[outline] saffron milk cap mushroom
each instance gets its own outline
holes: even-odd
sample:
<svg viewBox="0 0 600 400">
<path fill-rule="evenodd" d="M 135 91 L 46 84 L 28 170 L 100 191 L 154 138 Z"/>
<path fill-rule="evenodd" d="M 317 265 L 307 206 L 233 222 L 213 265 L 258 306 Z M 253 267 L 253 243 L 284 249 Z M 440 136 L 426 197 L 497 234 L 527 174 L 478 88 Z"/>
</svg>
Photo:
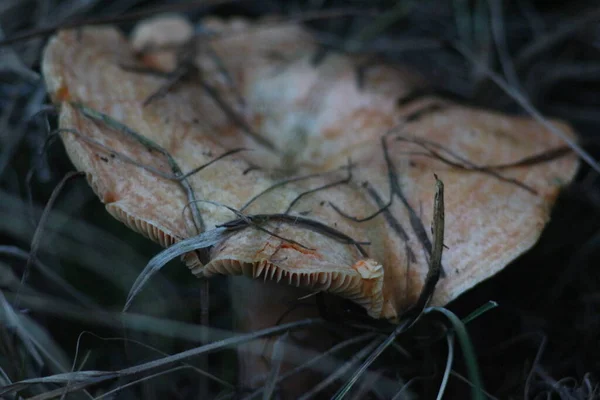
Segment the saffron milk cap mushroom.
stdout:
<svg viewBox="0 0 600 400">
<path fill-rule="evenodd" d="M 396 319 L 417 301 L 426 276 L 430 254 L 435 174 L 444 182 L 446 220 L 442 276 L 430 304 L 443 305 L 499 271 L 537 242 L 560 188 L 572 180 L 579 162 L 573 154 L 560 150 L 562 141 L 533 119 L 464 106 L 433 96 L 403 102 L 424 83 L 418 74 L 408 69 L 364 62 L 361 58 L 331 52 L 317 64 L 313 62 L 317 46 L 309 33 L 296 23 L 272 24 L 235 19 L 225 21 L 214 18 L 203 21 L 203 29 L 211 33 L 196 41 L 192 59 L 195 70 L 150 102 L 145 101 L 169 80 L 141 69 L 172 70 L 176 50 L 160 50 L 161 57 L 152 57 L 151 42 L 174 31 L 172 25 L 182 24 L 180 39 L 187 42 L 192 28 L 183 20 L 149 20 L 128 39 L 111 26 L 61 32 L 50 40 L 43 57 L 43 73 L 53 102 L 60 107 L 61 137 L 76 169 L 86 172 L 88 181 L 110 214 L 131 228 L 166 247 L 218 226 L 229 232 L 211 247 L 205 264 L 191 251 L 184 260 L 196 276 L 245 275 L 255 279 L 332 293 L 360 304 L 372 318 Z M 572 137 L 574 131 L 563 122 L 551 122 Z M 171 179 L 201 166 L 205 167 L 183 179 Z"/>
</svg>

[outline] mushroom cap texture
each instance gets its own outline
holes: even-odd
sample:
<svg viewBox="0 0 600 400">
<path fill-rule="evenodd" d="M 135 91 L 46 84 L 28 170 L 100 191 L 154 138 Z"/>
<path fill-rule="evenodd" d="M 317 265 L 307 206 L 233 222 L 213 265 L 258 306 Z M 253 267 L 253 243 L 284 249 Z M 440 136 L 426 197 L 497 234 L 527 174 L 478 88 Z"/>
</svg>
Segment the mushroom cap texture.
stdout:
<svg viewBox="0 0 600 400">
<path fill-rule="evenodd" d="M 248 215 L 283 213 L 318 221 L 364 244 L 366 255 L 356 246 L 303 224 L 270 220 L 261 225 L 278 236 L 251 227 L 233 232 L 210 250 L 209 262 L 204 266 L 193 252 L 183 257 L 194 274 L 207 277 L 216 274 L 245 275 L 258 279 L 274 280 L 316 291 L 330 291 L 362 305 L 373 318 L 396 318 L 416 301 L 427 275 L 436 173 L 445 185 L 445 250 L 443 256 L 444 277 L 439 281 L 431 304 L 443 305 L 503 268 L 537 241 L 561 186 L 573 178 L 579 162 L 573 154 L 537 164 L 497 170 L 498 174 L 532 187 L 536 193 L 485 172 L 461 169 L 426 154 L 423 142 L 448 159 L 457 156 L 477 166 L 507 164 L 563 145 L 557 137 L 533 120 L 460 105 L 431 96 L 404 103 L 397 101 L 422 85 L 422 79 L 412 71 L 334 53 L 315 63 L 316 46 L 309 33 L 297 24 L 206 19 L 203 26 L 213 34 L 198 40 L 195 62 L 199 72 L 145 106 L 143 102 L 166 82 L 166 78 L 122 68 L 124 64 L 171 70 L 175 64 L 175 50 L 138 54 L 131 43 L 148 45 L 164 29 L 178 22 L 171 17 L 167 24 L 155 18 L 144 26 L 130 41 L 113 27 L 93 27 L 59 33 L 49 41 L 43 60 L 43 70 L 50 96 L 60 107 L 60 126 L 81 132 L 60 134 L 75 168 L 86 172 L 89 182 L 112 216 L 165 247 L 196 234 L 186 193 L 179 183 L 127 161 L 123 156 L 170 175 L 170 169 L 165 157 L 106 125 L 85 117 L 72 102 L 80 102 L 117 120 L 166 149 L 185 172 L 206 163 L 230 149 L 242 147 L 252 149 L 223 158 L 188 178 L 197 199 L 213 201 L 240 209 L 253 197 L 285 179 L 310 175 L 265 192 L 242 211 Z M 238 217 L 224 207 L 204 202 L 196 203 L 207 230 Z M 277 150 L 269 151 L 228 115 L 205 87 L 212 86 L 224 103 L 257 134 L 271 142 Z M 361 223 L 342 216 L 334 207 L 358 219 L 371 215 L 388 202 L 393 187 L 393 203 L 375 217 Z M 553 121 L 562 130 L 573 136 L 569 125 Z M 429 107 L 429 111 L 416 118 L 414 113 Z"/>
</svg>

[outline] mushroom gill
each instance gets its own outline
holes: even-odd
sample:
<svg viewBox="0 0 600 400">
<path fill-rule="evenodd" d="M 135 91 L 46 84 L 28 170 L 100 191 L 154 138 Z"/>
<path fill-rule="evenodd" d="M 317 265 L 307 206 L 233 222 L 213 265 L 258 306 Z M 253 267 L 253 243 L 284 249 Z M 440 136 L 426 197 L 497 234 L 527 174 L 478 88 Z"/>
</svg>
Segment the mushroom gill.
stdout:
<svg viewBox="0 0 600 400">
<path fill-rule="evenodd" d="M 251 259 L 247 260 L 217 257 L 212 259 L 206 266 L 194 269 L 192 271 L 198 270 L 204 277 L 209 277 L 215 274 L 230 275 L 242 275 L 259 280 L 281 283 L 315 292 L 326 292 L 337 295 L 354 302 L 365 308 L 373 317 L 380 317 L 383 305 L 383 267 L 374 260 L 368 259 L 357 261 L 351 268 L 338 271 L 307 271 L 288 269 L 265 259 L 259 261 Z"/>
</svg>

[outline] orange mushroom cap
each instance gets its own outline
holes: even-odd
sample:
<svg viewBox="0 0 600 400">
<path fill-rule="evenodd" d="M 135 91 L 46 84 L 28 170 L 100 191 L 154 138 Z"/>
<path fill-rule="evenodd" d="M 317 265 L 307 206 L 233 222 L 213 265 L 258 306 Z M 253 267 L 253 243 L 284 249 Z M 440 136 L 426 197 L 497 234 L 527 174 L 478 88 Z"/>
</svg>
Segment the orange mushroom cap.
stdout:
<svg viewBox="0 0 600 400">
<path fill-rule="evenodd" d="M 159 58 L 138 57 L 132 43 L 147 43 L 144 37 L 125 38 L 114 28 L 106 27 L 60 32 L 46 47 L 42 68 L 52 100 L 61 106 L 60 127 L 78 130 L 80 134 L 65 132 L 61 137 L 76 168 L 86 172 L 89 182 L 112 216 L 165 247 L 198 233 L 190 210 L 196 206 L 207 230 L 239 218 L 219 203 L 241 211 L 248 216 L 264 216 L 257 224 L 233 231 L 210 249 L 210 261 L 204 266 L 193 252 L 184 258 L 194 274 L 207 277 L 217 274 L 243 275 L 336 294 L 362 305 L 372 317 L 394 319 L 417 301 L 429 264 L 435 173 L 445 184 L 446 230 L 443 264 L 445 275 L 438 284 L 431 303 L 441 306 L 503 268 L 537 241 L 561 186 L 572 179 L 579 163 L 573 154 L 542 162 L 492 170 L 482 166 L 509 164 L 562 146 L 560 139 L 532 119 L 467 107 L 429 96 L 403 105 L 399 101 L 423 83 L 415 72 L 379 64 L 364 68 L 361 80 L 356 73 L 365 65 L 360 58 L 331 53 L 315 66 L 313 57 L 317 48 L 309 33 L 296 24 L 266 25 L 239 20 L 208 19 L 203 25 L 215 35 L 199 40 L 195 62 L 199 75 L 179 83 L 164 95 L 144 106 L 144 101 L 165 83 L 165 79 L 122 67 L 151 61 L 152 67 L 169 67 L 173 60 L 161 49 Z M 74 101 L 109 116 L 166 149 L 184 173 L 209 162 L 217 156 L 237 147 L 253 149 L 228 156 L 186 178 L 199 203 L 193 203 L 179 182 L 164 177 L 172 173 L 167 158 L 121 132 L 84 116 Z M 136 32 L 161 36 L 161 30 L 173 24 L 154 19 Z M 556 126 L 573 136 L 569 125 L 555 121 Z"/>
</svg>

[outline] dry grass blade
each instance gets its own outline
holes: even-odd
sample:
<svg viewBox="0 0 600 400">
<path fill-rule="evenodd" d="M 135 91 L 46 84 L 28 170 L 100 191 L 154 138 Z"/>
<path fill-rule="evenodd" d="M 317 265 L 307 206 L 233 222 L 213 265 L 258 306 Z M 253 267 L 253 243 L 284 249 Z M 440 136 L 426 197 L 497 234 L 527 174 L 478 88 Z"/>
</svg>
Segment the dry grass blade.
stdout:
<svg viewBox="0 0 600 400">
<path fill-rule="evenodd" d="M 527 157 L 523 160 L 508 163 L 497 166 L 479 166 L 436 143 L 416 138 L 411 138 L 400 135 L 396 135 L 396 140 L 401 142 L 404 141 L 413 143 L 425 150 L 425 152 L 412 152 L 409 154 L 425 156 L 459 169 L 484 173 L 494 178 L 517 186 L 528 191 L 534 195 L 538 194 L 535 189 L 513 178 L 508 178 L 501 175 L 494 170 L 512 168 L 525 165 L 534 165 L 547 159 L 555 159 L 567 153 L 559 152 L 555 152 L 551 150 L 540 155 L 535 155 Z"/>
<path fill-rule="evenodd" d="M 45 226 L 52 208 L 57 198 L 68 181 L 74 178 L 83 176 L 82 172 L 72 172 L 67 174 L 56 187 L 47 203 L 31 241 L 31 249 L 22 275 L 21 282 L 25 283 L 29 275 L 31 267 L 35 263 L 37 254 L 44 231 Z M 18 306 L 18 299 L 17 304 Z"/>
<path fill-rule="evenodd" d="M 533 41 L 518 54 L 515 61 L 517 71 L 523 70 L 540 54 L 559 43 L 570 37 L 577 31 L 585 29 L 591 24 L 596 23 L 600 18 L 600 8 L 594 8 L 587 12 L 578 15 L 570 20 L 564 21 L 561 24 L 555 31 L 545 35 L 540 36 L 539 39 Z"/>
<path fill-rule="evenodd" d="M 293 369 L 286 372 L 277 378 L 276 383 L 281 383 L 283 380 L 291 378 L 297 374 L 307 369 L 314 368 L 315 365 L 339 351 L 340 351 L 349 346 L 374 338 L 375 334 L 369 332 L 346 340 L 336 345 L 305 363 Z M 259 388 L 249 395 L 243 398 L 243 400 L 250 400 L 257 397 L 265 390 L 265 386 Z M 262 379 L 258 379 L 260 382 Z"/>
<path fill-rule="evenodd" d="M 167 162 L 176 181 L 181 185 L 187 196 L 188 202 L 191 206 L 193 221 L 197 233 L 204 231 L 205 225 L 202 216 L 196 206 L 196 195 L 187 178 L 188 174 L 184 174 L 174 157 L 164 148 L 150 139 L 132 129 L 106 114 L 99 112 L 79 103 L 73 103 L 72 106 L 80 110 L 86 117 L 98 122 L 106 125 L 110 129 L 132 138 L 144 146 L 149 151 L 156 151 L 167 159 Z M 208 165 L 212 165 L 213 159 L 208 163 L 193 169 L 193 171 L 199 171 Z M 228 156 L 232 152 L 226 152 Z"/>
<path fill-rule="evenodd" d="M 447 361 L 439 391 L 436 400 L 442 400 L 444 395 L 450 374 L 452 370 L 452 366 L 454 358 L 454 334 L 453 330 L 446 335 L 448 351 Z"/>
<path fill-rule="evenodd" d="M 104 399 L 110 396 L 113 396 L 127 388 L 144 382 L 155 378 L 161 376 L 182 370 L 187 369 L 191 369 L 191 366 L 176 366 L 178 367 L 173 367 L 166 370 L 155 373 L 133 381 L 126 384 L 120 385 L 116 388 L 101 395 L 94 398 L 96 400 Z"/>
<path fill-rule="evenodd" d="M 381 339 L 376 339 L 367 345 L 346 362 L 346 363 L 320 383 L 300 397 L 299 400 L 308 400 L 314 398 L 319 393 L 337 380 L 342 378 L 349 370 L 375 350 L 381 341 Z"/>
<path fill-rule="evenodd" d="M 51 281 L 65 293 L 67 293 L 82 304 L 92 308 L 97 308 L 98 306 L 91 298 L 81 291 L 76 288 L 68 282 L 61 276 L 54 271 L 48 266 L 41 262 L 39 259 L 35 258 L 33 264 L 45 277 Z M 0 245 L 0 254 L 18 258 L 26 261 L 30 258 L 30 253 L 15 246 L 10 246 Z"/>
<path fill-rule="evenodd" d="M 506 35 L 505 18 L 503 10 L 503 4 L 501 0 L 488 0 L 488 4 L 490 9 L 490 21 L 493 38 L 494 38 L 495 46 L 502 69 L 507 80 L 512 87 L 519 87 L 519 81 L 515 69 L 513 61 L 510 56 L 507 46 L 506 39 Z"/>
<path fill-rule="evenodd" d="M 47 366 L 51 372 L 63 372 L 68 370 L 69 361 L 66 354 L 45 328 L 36 321 L 30 317 L 14 310 L 13 306 L 7 303 L 5 296 L 0 291 L 0 303 L 2 303 L 3 315 L 0 319 L 7 328 L 14 329 L 17 335 L 22 341 L 26 347 L 28 352 L 36 361 L 39 367 Z M 48 360 L 48 364 L 43 360 Z"/>
<path fill-rule="evenodd" d="M 258 193 L 248 200 L 238 211 L 242 212 L 261 197 L 272 191 L 285 186 L 292 183 L 301 181 L 322 176 L 328 174 L 328 172 L 323 173 L 309 174 L 307 175 L 294 177 L 286 179 L 280 182 L 275 183 L 262 191 Z M 330 171 L 329 173 L 338 171 Z M 288 205 L 288 210 L 290 207 Z"/>
<path fill-rule="evenodd" d="M 280 377 L 281 364 L 284 357 L 284 350 L 283 343 L 288 340 L 289 335 L 288 331 L 278 338 L 275 342 L 272 355 L 271 364 L 271 372 L 266 382 L 265 388 L 263 394 L 263 400 L 270 400 L 273 396 L 275 392 L 277 382 Z"/>
<path fill-rule="evenodd" d="M 218 343 L 226 343 L 239 337 L 240 333 L 225 331 L 216 328 L 190 324 L 142 315 L 129 313 L 125 314 L 99 311 L 91 314 L 88 310 L 48 298 L 40 298 L 22 295 L 21 300 L 23 305 L 39 313 L 75 321 L 116 328 L 124 327 L 128 330 L 144 332 L 166 337 L 180 338 L 192 342 L 198 342 L 203 336 Z M 373 332 L 365 334 L 341 343 L 328 351 L 321 353 L 305 348 L 301 348 L 285 343 L 286 361 L 298 363 L 304 358 L 298 356 L 307 354 L 310 358 L 310 362 L 298 366 L 298 368 L 287 372 L 278 377 L 277 384 L 291 378 L 301 371 L 307 369 L 316 370 L 327 376 L 341 367 L 345 361 L 332 357 L 332 354 L 339 351 L 348 346 L 373 337 Z M 292 329 L 324 323 L 320 320 L 300 321 L 300 325 L 290 324 L 282 325 L 281 330 L 276 327 L 258 331 L 240 338 L 242 341 L 251 340 L 267 335 L 276 334 L 288 328 Z M 378 381 L 381 388 L 391 392 L 396 386 L 395 382 L 381 376 Z M 77 383 L 72 379 L 69 390 L 77 390 L 89 386 L 88 381 Z M 72 375 L 64 377 L 63 382 L 68 382 L 70 378 L 77 378 Z M 64 388 L 55 392 L 60 395 Z M 13 294 L 8 300 L 15 299 Z M 257 391 L 253 397 L 263 391 Z M 368 371 L 367 375 L 372 376 Z"/>
<path fill-rule="evenodd" d="M 127 368 L 117 371 L 82 371 L 59 374 L 51 376 L 24 380 L 0 389 L 0 395 L 4 395 L 17 392 L 33 384 L 48 383 L 80 384 L 75 388 L 78 390 L 101 382 L 119 377 L 135 375 L 141 373 L 148 372 L 157 368 L 170 366 L 172 364 L 188 358 L 227 348 L 231 348 L 246 342 L 254 340 L 261 337 L 276 334 L 288 330 L 297 329 L 323 322 L 319 320 L 302 320 L 247 334 L 243 334 L 166 357 Z"/>
<path fill-rule="evenodd" d="M 436 307 L 430 307 L 423 312 L 427 314 L 435 312 L 439 313 L 446 317 L 450 323 L 452 328 L 456 335 L 460 344 L 468 373 L 473 384 L 471 392 L 472 399 L 477 400 L 483 400 L 485 391 L 483 387 L 483 383 L 481 376 L 477 359 L 477 355 L 464 322 L 460 320 L 457 316 L 446 308 Z"/>
<path fill-rule="evenodd" d="M 33 357 L 34 361 L 40 366 L 44 364 L 41 356 L 32 341 L 27 331 L 21 322 L 18 316 L 18 313 L 14 311 L 13 307 L 7 302 L 2 292 L 0 292 L 0 304 L 2 312 L 0 316 L 0 321 L 3 321 L 3 325 L 14 330 L 16 334 L 22 341 L 29 354 Z"/>
<path fill-rule="evenodd" d="M 41 241 L 39 250 L 60 256 L 65 261 L 73 262 L 105 279 L 126 292 L 130 289 L 130 282 L 134 280 L 138 272 L 133 270 L 132 266 L 145 264 L 147 259 L 125 243 L 116 235 L 86 221 L 78 219 L 70 219 L 68 215 L 61 211 L 56 210 L 49 214 L 45 229 L 48 235 L 51 233 L 57 236 L 52 242 Z M 0 230 L 7 233 L 24 242 L 31 242 L 32 231 L 29 219 L 31 211 L 21 199 L 4 191 L 0 191 Z M 107 264 L 113 265 L 120 273 L 117 277 L 106 268 Z M 35 207 L 33 212 L 38 215 L 43 214 L 43 209 Z M 66 226 L 70 228 L 57 231 L 57 227 Z M 72 249 L 79 249 L 75 253 Z"/>
<path fill-rule="evenodd" d="M 495 84 L 499 86 L 502 90 L 517 102 L 525 111 L 539 122 L 543 126 L 559 138 L 578 154 L 580 158 L 584 161 L 597 172 L 600 173 L 600 164 L 584 149 L 571 137 L 546 119 L 531 103 L 518 89 L 511 86 L 497 74 L 478 60 L 471 50 L 460 43 L 456 42 L 453 45 L 465 58 L 478 67 L 482 69 Z"/>
<path fill-rule="evenodd" d="M 420 315 L 431 299 L 434 293 L 437 284 L 442 274 L 442 256 L 444 248 L 445 223 L 444 198 L 444 184 L 435 174 L 436 186 L 434 201 L 434 213 L 432 226 L 433 238 L 433 244 L 430 261 L 430 265 L 421 294 L 416 304 L 408 313 L 414 315 L 416 319 Z"/>
<path fill-rule="evenodd" d="M 450 375 L 454 377 L 468 385 L 472 388 L 474 387 L 473 383 L 463 376 L 455 371 L 450 371 Z M 492 400 L 499 400 L 498 398 L 492 395 L 488 392 L 484 391 L 485 396 L 489 399 Z"/>
<path fill-rule="evenodd" d="M 91 332 L 85 331 L 79 335 L 77 343 L 77 353 L 80 351 L 81 345 L 84 335 L 88 335 L 105 342 L 120 342 L 128 344 L 132 344 L 151 351 L 153 354 L 165 357 L 170 355 L 150 345 L 136 340 L 125 338 L 108 338 L 99 336 Z M 189 368 L 201 375 L 230 390 L 235 390 L 235 386 L 211 373 L 201 369 L 191 364 L 185 362 L 181 362 L 182 366 Z M 205 338 L 209 336 L 208 332 L 205 336 Z M 77 358 L 77 354 L 76 356 L 74 362 Z"/>
<path fill-rule="evenodd" d="M 391 344 L 399 335 L 407 330 L 411 326 L 414 321 L 410 320 L 403 320 L 385 340 L 371 350 L 369 355 L 366 359 L 360 366 L 336 393 L 332 399 L 339 400 L 343 399 L 366 371 L 373 363 Z"/>
<path fill-rule="evenodd" d="M 193 251 L 210 247 L 222 241 L 227 235 L 227 228 L 216 228 L 187 239 L 183 240 L 177 243 L 153 257 L 136 279 L 129 292 L 123 311 L 127 311 L 135 297 L 140 292 L 147 281 L 167 263 L 177 257 Z"/>
<path fill-rule="evenodd" d="M 20 76 L 20 78 L 33 83 L 38 82 L 41 78 L 39 74 L 28 68 L 13 50 L 9 48 L 0 48 L 0 72 L 13 72 Z M 1 28 L 0 29 L 0 41 L 4 40 L 5 36 Z"/>
</svg>

